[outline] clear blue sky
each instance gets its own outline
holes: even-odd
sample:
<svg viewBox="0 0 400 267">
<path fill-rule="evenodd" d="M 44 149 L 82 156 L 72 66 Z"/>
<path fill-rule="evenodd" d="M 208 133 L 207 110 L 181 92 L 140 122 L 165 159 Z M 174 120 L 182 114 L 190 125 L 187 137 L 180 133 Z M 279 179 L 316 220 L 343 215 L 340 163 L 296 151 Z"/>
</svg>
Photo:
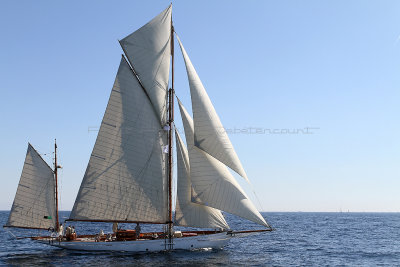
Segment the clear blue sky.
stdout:
<svg viewBox="0 0 400 267">
<path fill-rule="evenodd" d="M 229 129 L 245 129 L 249 127 L 267 129 L 264 134 L 230 134 L 231 139 L 265 211 L 400 211 L 400 74 L 400 1 L 209 1 L 182 1 L 173 2 L 173 16 L 175 27 L 215 106 L 225 127 Z M 121 49 L 117 41 L 137 29 L 168 6 L 169 1 L 21 1 L 2 0 L 0 4 L 0 110 L 1 120 L 0 143 L 0 174 L 1 180 L 0 209 L 10 209 L 22 168 L 28 141 L 41 153 L 52 152 L 53 138 L 58 140 L 60 161 L 64 168 L 61 172 L 61 209 L 71 209 L 84 174 L 97 133 L 88 131 L 88 127 L 99 127 L 120 60 Z M 190 110 L 190 100 L 186 75 L 181 55 L 177 52 L 176 75 L 176 92 Z M 314 126 L 313 134 L 284 134 L 288 130 L 303 129 Z M 176 116 L 177 125 L 181 125 L 180 117 Z M 50 156 L 43 157 L 50 162 Z"/>
</svg>

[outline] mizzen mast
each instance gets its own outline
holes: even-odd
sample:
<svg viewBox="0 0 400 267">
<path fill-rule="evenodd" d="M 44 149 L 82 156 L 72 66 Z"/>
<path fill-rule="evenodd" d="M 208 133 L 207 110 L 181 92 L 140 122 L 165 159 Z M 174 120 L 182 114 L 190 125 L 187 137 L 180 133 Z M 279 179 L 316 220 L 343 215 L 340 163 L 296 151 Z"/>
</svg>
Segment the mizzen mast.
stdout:
<svg viewBox="0 0 400 267">
<path fill-rule="evenodd" d="M 55 138 L 54 151 L 54 170 L 55 188 L 55 198 L 56 216 L 56 220 L 55 231 L 58 232 L 59 230 L 59 223 L 58 204 L 58 168 L 61 168 L 61 166 L 58 166 L 57 163 L 57 147 L 56 140 Z"/>
</svg>

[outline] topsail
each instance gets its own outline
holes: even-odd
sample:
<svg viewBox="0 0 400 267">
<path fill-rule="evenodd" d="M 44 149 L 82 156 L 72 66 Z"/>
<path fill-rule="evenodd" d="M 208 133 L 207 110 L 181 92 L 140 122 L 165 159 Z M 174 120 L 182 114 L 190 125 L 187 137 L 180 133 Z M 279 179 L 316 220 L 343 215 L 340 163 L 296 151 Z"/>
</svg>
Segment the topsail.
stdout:
<svg viewBox="0 0 400 267">
<path fill-rule="evenodd" d="M 171 20 L 172 6 L 170 6 L 145 25 L 133 33 L 122 39 L 120 43 L 140 80 L 150 98 L 159 118 L 161 124 L 165 124 L 166 120 L 167 102 L 167 94 L 169 77 L 171 48 L 170 44 L 171 30 Z"/>
</svg>

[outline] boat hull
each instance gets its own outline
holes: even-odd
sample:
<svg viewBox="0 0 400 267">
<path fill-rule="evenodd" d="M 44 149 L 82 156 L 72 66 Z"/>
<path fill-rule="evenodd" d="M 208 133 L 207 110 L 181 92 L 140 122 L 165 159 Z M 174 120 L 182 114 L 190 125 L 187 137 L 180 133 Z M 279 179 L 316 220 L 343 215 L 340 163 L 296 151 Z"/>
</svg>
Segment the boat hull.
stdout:
<svg viewBox="0 0 400 267">
<path fill-rule="evenodd" d="M 38 242 L 55 246 L 60 248 L 83 251 L 108 251 L 131 252 L 154 252 L 170 250 L 192 250 L 209 248 L 216 249 L 220 249 L 226 245 L 232 236 L 224 232 L 225 233 L 220 233 L 205 235 L 201 235 L 190 237 L 174 238 L 171 246 L 168 239 L 143 240 L 127 241 L 97 242 L 90 240 L 65 241 L 47 240 L 38 240 Z"/>
</svg>

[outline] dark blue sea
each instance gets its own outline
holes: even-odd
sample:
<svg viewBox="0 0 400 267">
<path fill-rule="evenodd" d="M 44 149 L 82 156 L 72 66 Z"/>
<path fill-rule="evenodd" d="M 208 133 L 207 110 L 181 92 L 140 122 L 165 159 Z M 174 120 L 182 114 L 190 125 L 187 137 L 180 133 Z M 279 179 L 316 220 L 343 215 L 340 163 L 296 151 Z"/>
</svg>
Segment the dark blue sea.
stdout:
<svg viewBox="0 0 400 267">
<path fill-rule="evenodd" d="M 180 251 L 136 254 L 128 253 L 93 253 L 69 251 L 35 243 L 28 239 L 16 240 L 12 235 L 20 236 L 39 233 L 35 230 L 31 231 L 13 229 L 11 234 L 4 229 L 0 229 L 0 264 L 9 266 L 32 265 L 42 265 L 65 266 L 75 265 L 90 266 L 106 266 L 110 265 L 121 266 L 139 266 L 143 265 L 162 266 L 178 265 L 197 266 L 295 266 L 400 266 L 400 213 L 310 213 L 300 212 L 292 213 L 268 212 L 262 214 L 277 231 L 241 238 L 232 239 L 227 247 L 221 250 L 201 251 Z M 111 231 L 111 224 L 74 223 L 79 234 L 88 233 L 98 233 L 101 228 L 106 232 Z M 255 229 L 259 226 L 232 216 L 228 216 L 227 220 L 232 229 Z M 0 211 L 0 224 L 4 225 L 8 216 L 8 211 Z M 160 230 L 159 226 L 142 226 L 142 230 Z M 65 219 L 70 212 L 61 212 L 61 217 Z M 133 225 L 129 225 L 125 228 L 134 229 Z"/>
</svg>

